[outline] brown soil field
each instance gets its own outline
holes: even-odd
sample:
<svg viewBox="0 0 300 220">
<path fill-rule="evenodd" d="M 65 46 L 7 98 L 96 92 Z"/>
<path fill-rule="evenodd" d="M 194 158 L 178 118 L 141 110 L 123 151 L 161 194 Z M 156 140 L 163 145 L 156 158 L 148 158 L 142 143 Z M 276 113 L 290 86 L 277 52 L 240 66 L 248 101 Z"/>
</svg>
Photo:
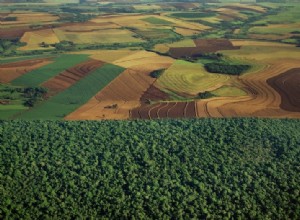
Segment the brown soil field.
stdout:
<svg viewBox="0 0 300 220">
<path fill-rule="evenodd" d="M 10 28 L 0 29 L 0 38 L 3 39 L 13 39 L 22 37 L 24 33 L 31 30 L 29 27 L 25 26 L 26 27 L 22 27 Z"/>
<path fill-rule="evenodd" d="M 263 7 L 257 6 L 252 6 L 252 7 L 249 5 L 229 5 L 227 6 L 223 6 L 223 8 L 227 8 L 232 9 L 236 11 L 245 10 L 252 11 L 260 13 L 264 13 L 266 11 Z"/>
<path fill-rule="evenodd" d="M 79 64 L 69 69 L 68 69 L 56 76 L 43 83 L 42 86 L 48 89 L 49 90 L 48 95 L 48 96 L 52 96 L 66 89 L 74 84 L 82 78 L 87 75 L 92 71 L 104 64 L 103 62 L 95 60 L 89 60 L 87 61 Z"/>
<path fill-rule="evenodd" d="M 171 3 L 169 4 L 178 9 L 190 9 L 197 8 L 195 4 L 191 3 Z"/>
<path fill-rule="evenodd" d="M 162 91 L 153 85 L 151 85 L 144 93 L 140 99 L 140 100 L 142 103 L 146 103 L 150 101 L 158 101 L 167 100 L 169 99 L 169 95 L 166 93 Z"/>
<path fill-rule="evenodd" d="M 34 60 L 29 60 L 16 62 L 5 64 L 0 64 L 0 82 L 3 83 L 8 83 L 22 75 L 35 69 L 39 68 L 52 62 L 50 59 L 36 59 Z"/>
<path fill-rule="evenodd" d="M 296 68 L 287 71 L 279 75 L 274 77 L 267 80 L 267 83 L 279 93 L 281 97 L 281 102 L 280 107 L 285 110 L 290 111 L 300 112 L 300 68 Z"/>
<path fill-rule="evenodd" d="M 193 118 L 197 117 L 196 103 L 194 101 L 192 102 L 163 102 L 150 105 L 145 104 L 139 107 L 132 110 L 131 113 L 131 117 L 135 119 L 146 119 L 167 118 Z"/>
<path fill-rule="evenodd" d="M 282 101 L 282 92 L 285 87 L 284 86 L 280 86 L 281 93 L 277 92 L 273 87 L 277 85 L 279 91 L 278 84 L 283 80 L 280 75 L 292 69 L 300 67 L 300 63 L 299 60 L 285 59 L 279 60 L 269 61 L 269 65 L 265 68 L 255 73 L 245 75 L 238 78 L 243 88 L 247 91 L 248 95 L 240 97 L 220 97 L 197 101 L 198 116 L 201 117 L 279 117 L 300 118 L 300 111 L 288 111 L 281 106 L 289 106 L 289 110 L 293 106 L 297 105 L 293 97 L 288 98 L 289 101 Z M 297 90 L 297 80 L 288 92 L 285 90 L 285 97 L 290 96 Z M 285 79 L 291 77 L 289 72 L 288 77 L 285 75 L 284 79 L 288 80 L 290 85 L 291 79 Z M 271 78 L 272 86 L 268 83 Z"/>
<path fill-rule="evenodd" d="M 196 47 L 171 47 L 169 51 L 172 57 L 177 58 L 189 56 L 190 57 L 197 56 L 195 55 L 206 53 L 211 53 L 216 52 L 222 50 L 236 50 L 240 48 L 239 46 L 234 46 L 231 42 L 231 41 L 224 39 L 196 39 L 198 40 L 194 40 Z"/>
<path fill-rule="evenodd" d="M 234 47 L 231 41 L 226 39 L 195 39 L 194 42 L 197 47 L 205 48 L 207 47 L 211 48 L 211 47 L 219 50 L 223 50 L 218 48 L 230 49 L 233 49 Z"/>
<path fill-rule="evenodd" d="M 146 70 L 140 70 L 138 71 L 130 69 L 127 69 L 120 75 L 85 104 L 66 117 L 67 120 L 82 120 L 87 119 L 91 120 L 104 119 L 126 119 L 130 118 L 130 110 L 135 108 L 140 105 L 140 100 L 142 96 L 154 82 L 156 80 L 149 76 L 149 72 Z"/>
</svg>

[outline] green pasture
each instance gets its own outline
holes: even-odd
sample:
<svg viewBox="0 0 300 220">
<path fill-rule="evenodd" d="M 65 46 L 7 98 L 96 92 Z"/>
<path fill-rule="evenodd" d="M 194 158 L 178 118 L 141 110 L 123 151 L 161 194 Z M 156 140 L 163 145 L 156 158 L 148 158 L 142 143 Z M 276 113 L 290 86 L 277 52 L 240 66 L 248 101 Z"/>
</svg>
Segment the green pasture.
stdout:
<svg viewBox="0 0 300 220">
<path fill-rule="evenodd" d="M 163 25 L 172 25 L 173 23 L 169 21 L 162 19 L 154 17 L 149 17 L 145 18 L 140 20 L 142 20 L 152 24 Z"/>
</svg>

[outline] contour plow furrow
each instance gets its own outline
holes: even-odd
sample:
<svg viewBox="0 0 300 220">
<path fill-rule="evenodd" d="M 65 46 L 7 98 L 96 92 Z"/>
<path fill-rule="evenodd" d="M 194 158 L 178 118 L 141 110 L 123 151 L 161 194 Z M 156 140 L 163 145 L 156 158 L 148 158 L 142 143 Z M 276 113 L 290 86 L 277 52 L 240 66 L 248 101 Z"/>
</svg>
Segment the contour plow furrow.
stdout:
<svg viewBox="0 0 300 220">
<path fill-rule="evenodd" d="M 159 109 L 160 109 L 163 104 L 162 103 L 158 103 L 156 104 L 150 109 L 148 114 L 150 119 L 155 119 L 159 118 L 157 113 Z"/>
<path fill-rule="evenodd" d="M 170 111 L 174 108 L 175 108 L 177 103 L 175 102 L 170 102 L 169 108 L 168 109 L 166 113 L 168 119 L 169 118 L 171 117 L 169 117 Z"/>
<path fill-rule="evenodd" d="M 175 106 L 171 109 L 170 110 L 168 113 L 168 118 L 183 118 L 184 116 L 184 110 L 186 103 L 187 102 L 176 102 Z"/>
<path fill-rule="evenodd" d="M 159 108 L 157 112 L 158 118 L 167 118 L 167 113 L 170 103 L 168 102 L 164 103 L 163 104 L 160 108 Z"/>
</svg>

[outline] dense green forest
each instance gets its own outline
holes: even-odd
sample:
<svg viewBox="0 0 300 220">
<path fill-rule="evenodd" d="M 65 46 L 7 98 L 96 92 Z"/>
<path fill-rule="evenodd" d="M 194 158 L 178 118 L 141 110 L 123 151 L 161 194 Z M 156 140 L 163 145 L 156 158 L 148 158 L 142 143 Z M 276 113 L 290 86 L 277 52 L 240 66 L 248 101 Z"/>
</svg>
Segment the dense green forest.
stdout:
<svg viewBox="0 0 300 220">
<path fill-rule="evenodd" d="M 240 64 L 231 64 L 212 62 L 214 63 L 209 63 L 205 64 L 205 67 L 207 71 L 213 73 L 217 73 L 233 75 L 239 75 L 246 71 L 251 67 L 250 65 Z"/>
<path fill-rule="evenodd" d="M 248 118 L 250 119 L 209 119 L 142 121 L 110 121 L 92 122 L 82 121 L 74 122 L 52 121 L 0 121 L 0 219 L 213 219 L 300 219 L 300 168 L 299 164 L 300 154 L 300 120 L 273 120 Z"/>
</svg>

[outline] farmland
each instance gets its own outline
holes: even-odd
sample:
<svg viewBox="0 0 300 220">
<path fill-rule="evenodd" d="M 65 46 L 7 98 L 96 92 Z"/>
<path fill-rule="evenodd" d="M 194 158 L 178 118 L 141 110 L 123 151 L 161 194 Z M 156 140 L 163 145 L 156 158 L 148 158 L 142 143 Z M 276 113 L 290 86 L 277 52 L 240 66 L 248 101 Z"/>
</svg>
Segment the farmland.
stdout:
<svg viewBox="0 0 300 220">
<path fill-rule="evenodd" d="M 300 112 L 300 0 L 261 0 L 257 1 L 219 0 L 192 1 L 124 0 L 101 1 L 97 0 L 0 0 L 0 219 L 245 219 L 300 219 L 300 180 L 299 176 Z"/>
<path fill-rule="evenodd" d="M 47 89 L 43 99 L 34 101 L 34 106 L 26 107 L 20 101 L 17 108 L 13 101 L 9 102 L 3 100 L 2 109 L 19 108 L 18 114 L 10 114 L 1 118 L 23 118 L 32 119 L 59 118 L 67 120 L 135 119 L 217 117 L 299 117 L 299 104 L 296 97 L 298 83 L 297 72 L 299 68 L 299 27 L 298 4 L 232 3 L 199 4 L 194 2 L 150 3 L 116 2 L 101 4 L 98 8 L 92 3 L 68 5 L 63 5 L 57 4 L 47 4 L 47 12 L 38 4 L 31 4 L 32 9 L 25 10 L 17 4 L 4 4 L 0 16 L 1 23 L 0 34 L 0 51 L 3 58 L 0 62 L 0 81 L 3 86 L 19 86 L 25 89 L 35 87 Z M 117 66 L 123 70 L 119 73 L 114 72 L 110 79 L 106 79 L 96 87 L 91 87 L 87 95 L 80 99 L 93 74 L 102 69 L 106 69 L 108 65 Z M 291 84 L 288 88 L 280 82 L 284 80 Z M 160 72 L 158 76 L 152 75 L 155 71 Z M 50 113 L 55 108 L 60 110 Z M 37 23 L 37 16 L 41 17 Z"/>
<path fill-rule="evenodd" d="M 29 72 L 19 77 L 12 81 L 12 84 L 17 85 L 36 86 L 57 75 L 61 72 L 71 67 L 79 62 L 83 62 L 87 59 L 87 55 L 63 55 L 54 59 L 54 62 L 51 63 L 35 70 Z"/>
<path fill-rule="evenodd" d="M 111 81 L 123 71 L 123 68 L 109 64 L 107 64 L 97 69 L 85 77 L 81 80 L 57 95 L 54 96 L 39 105 L 35 108 L 31 110 L 24 112 L 19 118 L 26 119 L 37 119 L 41 118 L 52 119 L 60 119 L 70 113 L 90 99 L 96 93 L 107 85 Z"/>
</svg>

